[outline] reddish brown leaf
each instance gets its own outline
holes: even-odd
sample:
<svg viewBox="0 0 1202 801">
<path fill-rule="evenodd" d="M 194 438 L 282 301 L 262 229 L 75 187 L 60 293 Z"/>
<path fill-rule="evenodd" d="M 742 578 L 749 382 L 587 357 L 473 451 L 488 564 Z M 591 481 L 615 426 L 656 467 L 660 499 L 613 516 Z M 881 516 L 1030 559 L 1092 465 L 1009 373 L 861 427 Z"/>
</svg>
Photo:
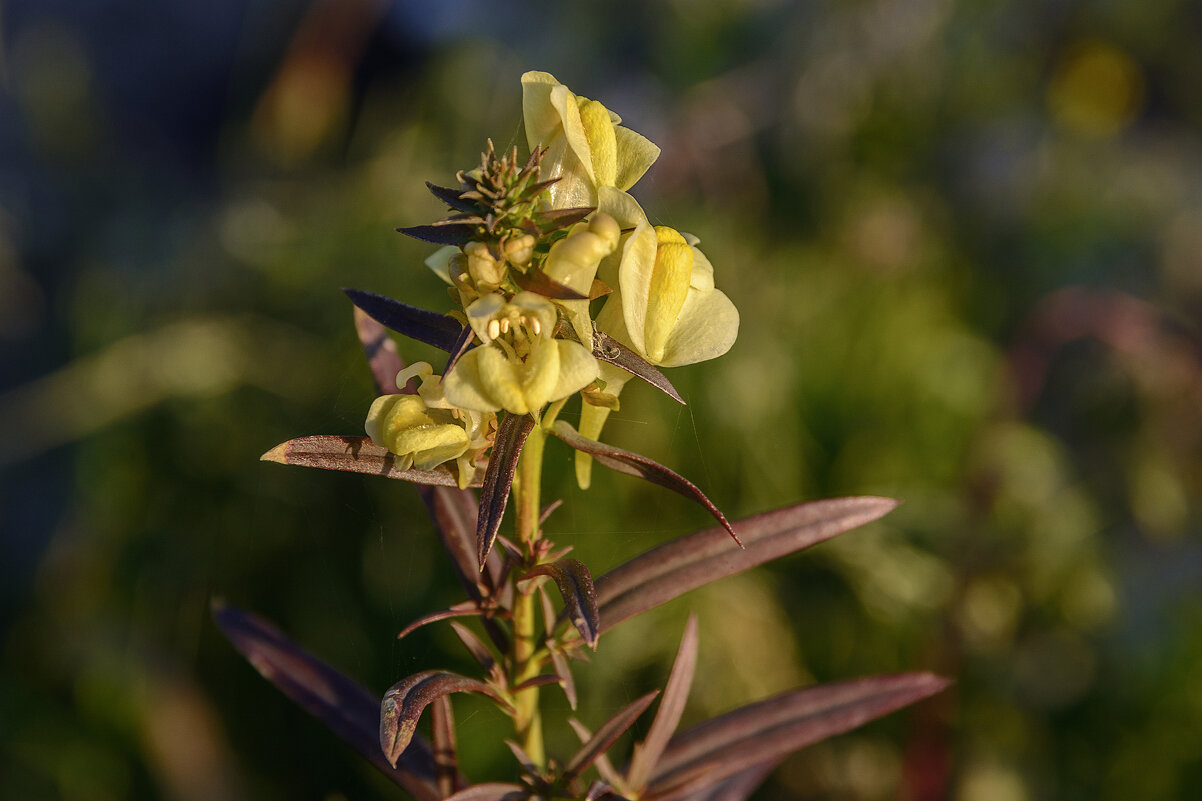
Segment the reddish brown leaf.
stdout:
<svg viewBox="0 0 1202 801">
<path fill-rule="evenodd" d="M 443 696 L 433 703 L 431 711 L 432 734 L 431 739 L 439 790 L 443 797 L 451 795 L 462 787 L 462 779 L 458 771 L 457 754 L 457 747 L 452 706 L 448 696 Z"/>
<path fill-rule="evenodd" d="M 898 501 L 876 497 L 852 497 L 813 502 L 784 508 L 742 520 L 738 525 L 745 541 L 744 550 L 731 549 L 722 528 L 714 527 L 669 542 L 648 551 L 597 579 L 596 585 L 603 632 L 627 619 L 703 585 L 821 542 L 843 532 L 877 519 L 896 507 Z"/>
<path fill-rule="evenodd" d="M 529 269 L 525 273 L 515 270 L 510 271 L 510 275 L 514 282 L 520 289 L 533 292 L 548 298 L 559 300 L 587 300 L 588 296 L 554 280 L 539 269 Z"/>
<path fill-rule="evenodd" d="M 470 597 L 477 600 L 494 595 L 501 583 L 502 561 L 498 554 L 490 554 L 485 571 L 479 572 L 477 560 L 476 532 L 478 517 L 478 504 L 472 492 L 445 487 L 418 486 L 421 493 L 462 584 Z M 490 630 L 490 636 L 496 641 L 496 635 Z"/>
<path fill-rule="evenodd" d="M 291 641 L 275 628 L 259 618 L 215 600 L 212 607 L 214 621 L 246 659 L 268 680 L 302 708 L 322 722 L 363 755 L 392 780 L 420 801 L 435 801 L 442 797 L 438 790 L 434 758 L 430 746 L 420 737 L 414 738 L 405 754 L 390 765 L 378 747 L 379 706 L 376 696 L 330 667 Z"/>
<path fill-rule="evenodd" d="M 519 785 L 504 783 L 483 783 L 468 787 L 449 797 L 444 801 L 524 801 L 529 798 L 531 794 L 529 790 Z"/>
<path fill-rule="evenodd" d="M 573 225 L 581 221 L 594 211 L 595 207 L 578 207 L 574 208 L 553 209 L 536 214 L 535 223 L 541 232 L 548 233 Z"/>
<path fill-rule="evenodd" d="M 290 440 L 275 447 L 261 456 L 261 460 L 285 464 L 388 477 L 419 484 L 454 487 L 458 486 L 455 474 L 447 467 L 440 465 L 431 470 L 400 469 L 397 464 L 397 457 L 387 450 L 376 445 L 367 437 L 332 435 L 314 435 Z M 468 486 L 481 486 L 475 481 Z"/>
<path fill-rule="evenodd" d="M 632 374 L 664 392 L 679 403 L 684 404 L 684 400 L 664 374 L 638 354 L 604 332 L 594 331 L 593 354 L 595 358 L 615 365 Z"/>
<path fill-rule="evenodd" d="M 722 513 L 696 485 L 667 468 L 642 455 L 601 443 L 582 436 L 567 421 L 559 420 L 553 426 L 550 432 L 577 450 L 592 455 L 599 463 L 614 470 L 632 475 L 672 490 L 702 505 L 720 522 L 737 544 L 742 548 L 742 542 Z"/>
<path fill-rule="evenodd" d="M 468 628 L 456 622 L 452 622 L 451 626 L 461 641 L 486 673 L 492 673 L 496 663 L 495 659 L 484 643 Z"/>
<path fill-rule="evenodd" d="M 398 633 L 397 639 L 402 639 L 417 629 L 434 622 L 456 617 L 477 616 L 484 614 L 484 610 L 476 601 L 469 601 L 454 606 L 447 609 L 427 614 L 413 621 Z"/>
<path fill-rule="evenodd" d="M 544 575 L 551 577 L 557 585 L 564 602 L 564 612 L 589 646 L 595 650 L 599 633 L 599 617 L 595 590 L 591 575 L 584 564 L 573 558 L 564 558 L 552 563 L 538 565 L 526 574 L 523 579 Z"/>
<path fill-rule="evenodd" d="M 558 650 L 551 650 L 550 655 L 553 667 L 560 680 L 560 684 L 572 710 L 577 710 L 577 695 L 573 676 L 566 656 Z"/>
<path fill-rule="evenodd" d="M 365 291 L 343 288 L 344 292 L 355 305 L 381 324 L 404 335 L 451 353 L 464 327 L 452 317 L 408 305 L 388 297 Z"/>
<path fill-rule="evenodd" d="M 645 710 L 659 693 L 655 691 L 643 696 L 625 707 L 604 724 L 581 748 L 568 762 L 563 771 L 563 778 L 570 780 L 578 776 L 592 764 L 600 755 L 605 753 Z"/>
<path fill-rule="evenodd" d="M 432 702 L 452 692 L 477 692 L 487 695 L 502 704 L 507 703 L 483 682 L 446 671 L 432 670 L 415 674 L 394 685 L 384 696 L 379 708 L 379 743 L 390 764 L 396 764 L 414 738 L 417 723 L 423 710 Z"/>
<path fill-rule="evenodd" d="M 603 780 L 610 784 L 615 786 L 621 783 L 622 779 L 613 766 L 607 755 L 602 752 L 593 763 Z M 568 723 L 583 744 L 589 742 L 594 734 L 576 718 L 569 718 Z"/>
<path fill-rule="evenodd" d="M 404 366 L 395 344 L 384 326 L 357 307 L 353 308 L 355 328 L 365 352 L 377 391 L 382 395 L 397 393 L 396 376 Z"/>
<path fill-rule="evenodd" d="M 526 439 L 535 424 L 531 415 L 516 415 L 508 412 L 503 418 L 495 436 L 492 452 L 486 469 L 481 497 L 481 508 L 476 533 L 478 566 L 483 569 L 500 527 L 509 496 L 519 458 Z"/>
<path fill-rule="evenodd" d="M 941 691 L 950 682 L 931 674 L 921 673 L 874 677 L 795 690 L 739 709 L 705 722 L 674 737 L 654 770 L 644 799 L 651 801 L 671 801 L 696 794 L 707 787 L 747 770 L 749 766 L 779 758 L 814 742 L 839 734 Z M 704 775 L 704 780 L 681 780 Z"/>
<path fill-rule="evenodd" d="M 627 772 L 625 787 L 642 792 L 645 787 L 653 769 L 663 753 L 682 716 L 695 671 L 698 645 L 697 618 L 695 614 L 690 614 L 661 702 L 645 739 L 634 746 L 631 762 Z"/>
</svg>

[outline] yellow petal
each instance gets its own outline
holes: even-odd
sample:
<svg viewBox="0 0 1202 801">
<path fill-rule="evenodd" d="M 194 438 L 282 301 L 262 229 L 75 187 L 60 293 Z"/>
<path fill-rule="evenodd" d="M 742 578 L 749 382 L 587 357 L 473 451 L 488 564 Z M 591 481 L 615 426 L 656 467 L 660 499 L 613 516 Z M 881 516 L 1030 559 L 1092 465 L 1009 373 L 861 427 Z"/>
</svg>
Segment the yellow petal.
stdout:
<svg viewBox="0 0 1202 801">
<path fill-rule="evenodd" d="M 604 425 L 611 412 L 610 408 L 597 406 L 584 402 L 581 407 L 581 416 L 578 430 L 582 436 L 598 441 Z M 616 396 L 620 394 L 623 388 L 632 376 L 623 370 L 602 361 L 599 365 L 599 378 L 606 382 L 605 391 Z M 591 483 L 591 469 L 593 462 L 591 455 L 578 451 L 575 454 L 575 471 L 578 484 L 581 489 L 588 489 Z"/>
<path fill-rule="evenodd" d="M 549 401 L 559 400 L 581 390 L 590 384 L 598 375 L 599 364 L 590 351 L 580 344 L 567 340 L 551 340 L 556 347 L 558 368 L 556 382 L 547 399 Z"/>
<path fill-rule="evenodd" d="M 503 407 L 494 399 L 491 391 L 487 391 L 481 373 L 480 362 L 484 353 L 494 350 L 494 346 L 481 346 L 464 353 L 444 378 L 443 385 L 444 394 L 447 402 L 458 408 L 485 412 L 495 412 Z"/>
<path fill-rule="evenodd" d="M 615 127 L 605 106 L 598 101 L 578 98 L 578 107 L 583 128 L 590 152 L 595 184 L 599 186 L 615 186 L 617 177 L 617 143 L 615 133 Z"/>
<path fill-rule="evenodd" d="M 623 254 L 618 273 L 618 281 L 622 302 L 622 311 L 631 346 L 638 353 L 646 355 L 647 350 L 644 337 L 657 251 L 656 231 L 644 221 L 629 235 L 623 247 Z"/>
<path fill-rule="evenodd" d="M 613 185 L 622 190 L 628 189 L 636 183 L 656 160 L 661 152 L 660 148 L 641 135 L 627 128 L 616 126 L 615 132 L 617 155 L 617 166 L 615 180 Z"/>
<path fill-rule="evenodd" d="M 727 352 L 736 340 L 739 326 L 739 314 L 736 307 L 722 291 L 716 289 L 706 292 L 691 290 L 665 346 L 663 359 L 656 363 L 667 368 L 695 363 L 715 358 Z"/>
<path fill-rule="evenodd" d="M 646 358 L 655 363 L 661 363 L 668 338 L 672 332 L 689 291 L 689 285 L 694 263 L 693 249 L 678 232 L 670 228 L 660 226 L 655 228 L 658 245 L 648 296 L 644 336 Z"/>
<path fill-rule="evenodd" d="M 443 463 L 457 458 L 466 451 L 469 445 L 469 439 L 466 432 L 461 426 L 452 424 L 436 424 L 405 429 L 399 432 L 394 441 L 393 452 L 412 454 L 414 467 L 425 471 Z"/>
</svg>

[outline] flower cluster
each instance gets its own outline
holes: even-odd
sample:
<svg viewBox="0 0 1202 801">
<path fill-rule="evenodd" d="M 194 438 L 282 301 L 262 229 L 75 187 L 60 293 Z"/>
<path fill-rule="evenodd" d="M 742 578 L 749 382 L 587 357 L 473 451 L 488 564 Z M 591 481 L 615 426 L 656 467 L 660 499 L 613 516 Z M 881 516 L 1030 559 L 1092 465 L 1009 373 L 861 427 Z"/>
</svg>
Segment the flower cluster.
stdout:
<svg viewBox="0 0 1202 801">
<path fill-rule="evenodd" d="M 373 405 L 365 429 L 374 442 L 400 457 L 402 467 L 426 470 L 455 460 L 460 487 L 472 483 L 477 467 L 487 462 L 501 412 L 539 418 L 547 407 L 579 393 L 583 396 L 580 435 L 596 440 L 624 385 L 635 375 L 709 359 L 724 354 L 736 339 L 739 317 L 734 305 L 714 284 L 713 267 L 690 235 L 652 224 L 628 191 L 658 157 L 659 149 L 644 137 L 620 125 L 621 119 L 599 102 L 576 95 L 546 72 L 530 72 L 522 77 L 524 122 L 531 156 L 523 165 L 514 152 L 498 156 L 490 143 L 479 168 L 459 173 L 460 188 L 430 187 L 454 212 L 433 225 L 401 230 L 418 238 L 445 245 L 426 262 L 447 284 L 459 307 L 450 313 L 463 328 L 441 380 L 424 362 L 399 374 L 398 387 L 417 374 L 423 381 L 416 395 L 384 396 Z M 577 474 L 581 487 L 589 485 L 590 456 L 578 453 Z"/>
</svg>

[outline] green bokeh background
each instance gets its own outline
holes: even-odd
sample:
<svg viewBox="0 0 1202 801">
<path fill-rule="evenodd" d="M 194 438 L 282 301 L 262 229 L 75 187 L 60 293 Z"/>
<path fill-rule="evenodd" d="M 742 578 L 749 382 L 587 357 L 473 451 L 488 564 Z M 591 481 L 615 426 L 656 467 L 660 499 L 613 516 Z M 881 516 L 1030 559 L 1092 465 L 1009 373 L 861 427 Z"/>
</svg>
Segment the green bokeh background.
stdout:
<svg viewBox="0 0 1202 801">
<path fill-rule="evenodd" d="M 758 0 L 616 2 L 609 4 L 350 2 L 90 3 L 0 2 L 0 796 L 25 799 L 399 798 L 403 795 L 252 671 L 212 627 L 207 605 L 217 595 L 264 615 L 316 653 L 377 691 L 422 668 L 471 669 L 449 629 L 433 626 L 398 644 L 394 633 L 415 616 L 458 601 L 457 585 L 416 494 L 401 483 L 259 463 L 260 453 L 293 435 L 359 432 L 373 393 L 339 286 L 376 290 L 431 309 L 447 306 L 444 288 L 421 265 L 430 248 L 391 232 L 441 215 L 422 185 L 474 164 L 485 139 L 522 146 L 519 75 L 540 68 L 614 109 L 664 151 L 635 192 L 654 222 L 696 233 L 743 318 L 738 343 L 722 360 L 671 371 L 687 408 L 632 384 L 605 434 L 694 478 L 732 519 L 818 497 L 875 493 L 905 500 L 886 520 L 760 570 L 693 593 L 607 634 L 592 664 L 577 671 L 588 725 L 662 682 L 688 612 L 701 615 L 701 664 L 686 723 L 803 683 L 903 670 L 934 670 L 957 680 L 939 699 L 797 754 L 762 789 L 760 799 L 1189 799 L 1202 797 L 1202 416 L 1202 106 L 1199 8 L 1174 1 L 1026 4 L 945 0 L 810 3 Z M 664 490 L 600 471 L 587 494 L 570 483 L 570 453 L 549 445 L 547 495 L 566 500 L 547 528 L 599 574 L 652 545 L 709 524 L 706 513 Z M 474 780 L 511 777 L 503 717 L 481 703 L 456 699 L 465 768 Z M 407 359 L 434 358 L 427 348 L 402 344 Z M 555 716 L 567 705 L 552 689 L 544 707 Z"/>
</svg>

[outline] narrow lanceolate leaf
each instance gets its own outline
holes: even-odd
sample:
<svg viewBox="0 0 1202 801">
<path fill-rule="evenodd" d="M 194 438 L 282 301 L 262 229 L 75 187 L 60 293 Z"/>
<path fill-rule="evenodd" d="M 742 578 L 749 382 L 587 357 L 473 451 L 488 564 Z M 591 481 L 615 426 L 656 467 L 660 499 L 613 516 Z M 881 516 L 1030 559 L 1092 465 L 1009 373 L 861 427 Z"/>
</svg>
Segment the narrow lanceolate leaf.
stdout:
<svg viewBox="0 0 1202 801">
<path fill-rule="evenodd" d="M 457 748 L 452 706 L 448 696 L 443 696 L 434 702 L 431 709 L 431 741 L 436 769 L 438 786 L 441 794 L 446 797 L 451 795 L 462 787 L 462 780 L 458 771 Z"/>
<path fill-rule="evenodd" d="M 483 682 L 445 671 L 431 670 L 415 674 L 394 685 L 385 695 L 379 707 L 379 743 L 389 763 L 396 764 L 414 738 L 417 723 L 423 710 L 432 702 L 452 692 L 477 692 L 485 694 L 504 704 L 504 700 Z"/>
<path fill-rule="evenodd" d="M 524 801 L 530 797 L 530 790 L 519 785 L 504 783 L 484 783 L 467 787 L 444 800 L 447 801 Z"/>
<path fill-rule="evenodd" d="M 484 614 L 485 610 L 477 601 L 469 601 L 458 604 L 447 609 L 427 614 L 413 621 L 398 633 L 397 639 L 402 639 L 415 630 L 431 623 L 456 617 L 477 616 Z"/>
<path fill-rule="evenodd" d="M 659 389 L 679 403 L 686 403 L 663 373 L 632 350 L 603 332 L 594 331 L 594 345 L 593 354 L 596 359 L 613 364 L 632 374 Z"/>
<path fill-rule="evenodd" d="M 475 201 L 461 197 L 464 191 L 462 188 L 453 188 L 436 185 L 427 181 L 426 186 L 433 195 L 456 211 L 461 212 L 474 212 L 477 208 Z"/>
<path fill-rule="evenodd" d="M 898 501 L 877 497 L 850 497 L 807 503 L 784 508 L 739 521 L 738 526 L 745 543 L 744 550 L 732 550 L 722 528 L 714 527 L 671 541 L 646 552 L 596 579 L 602 633 L 623 621 L 710 582 L 735 574 L 823 541 L 843 532 L 877 519 L 896 507 Z"/>
<path fill-rule="evenodd" d="M 587 300 L 588 296 L 554 280 L 538 269 L 530 269 L 523 273 L 515 270 L 511 271 L 510 275 L 514 282 L 520 289 L 533 292 L 555 300 Z"/>
<path fill-rule="evenodd" d="M 605 753 L 613 744 L 633 723 L 651 703 L 659 693 L 655 691 L 643 696 L 625 707 L 602 726 L 581 748 L 568 762 L 563 773 L 564 778 L 569 780 L 578 776 L 592 764 L 600 755 Z"/>
<path fill-rule="evenodd" d="M 370 438 L 335 435 L 316 435 L 293 439 L 279 445 L 262 455 L 260 460 L 308 467 L 381 476 L 426 485 L 457 487 L 457 478 L 449 468 L 440 465 L 431 470 L 401 469 L 394 454 L 374 444 Z M 477 480 L 468 486 L 481 486 Z"/>
<path fill-rule="evenodd" d="M 653 769 L 663 753 L 681 718 L 692 682 L 696 666 L 698 643 L 697 618 L 694 613 L 689 618 L 661 701 L 655 717 L 645 739 L 634 746 L 631 762 L 627 774 L 625 786 L 641 791 L 645 787 Z"/>
<path fill-rule="evenodd" d="M 498 532 L 508 500 L 521 450 L 534 424 L 533 418 L 529 415 L 517 415 L 510 413 L 505 415 L 499 426 L 495 436 L 492 454 L 486 469 L 481 497 L 480 513 L 476 532 L 478 565 L 483 569 Z"/>
<path fill-rule="evenodd" d="M 549 576 L 554 580 L 564 601 L 564 612 L 589 646 L 595 650 L 599 633 L 600 624 L 595 590 L 591 575 L 584 564 L 573 558 L 564 558 L 552 563 L 538 565 L 526 574 L 523 579 L 541 575 Z"/>
<path fill-rule="evenodd" d="M 480 223 L 449 220 L 427 225 L 397 228 L 398 232 L 427 243 L 461 247 L 476 238 Z"/>
<path fill-rule="evenodd" d="M 444 546 L 451 558 L 456 572 L 465 590 L 469 596 L 476 600 L 492 596 L 501 585 L 502 561 L 498 554 L 490 554 L 485 570 L 481 572 L 478 568 L 476 534 L 479 512 L 478 504 L 472 492 L 455 488 L 419 486 L 419 490 L 436 525 Z M 496 638 L 490 629 L 490 637 Z"/>
<path fill-rule="evenodd" d="M 800 689 L 750 705 L 705 722 L 674 737 L 653 772 L 644 799 L 651 801 L 669 801 L 695 795 L 725 779 L 746 770 L 748 766 L 776 759 L 810 744 L 847 731 L 940 691 L 950 682 L 933 674 L 922 673 L 875 677 Z"/>
<path fill-rule="evenodd" d="M 674 491 L 702 505 L 718 520 L 738 545 L 743 545 L 738 535 L 722 513 L 696 485 L 667 468 L 642 455 L 601 443 L 582 436 L 566 421 L 560 420 L 555 422 L 550 432 L 577 450 L 592 455 L 599 463 L 611 469 L 639 477 Z"/>
<path fill-rule="evenodd" d="M 577 695 L 573 676 L 566 655 L 557 650 L 551 650 L 550 655 L 553 667 L 560 680 L 560 684 L 572 711 L 577 709 Z"/>
<path fill-rule="evenodd" d="M 581 221 L 596 209 L 592 207 L 577 207 L 573 208 L 555 209 L 539 213 L 535 217 L 535 222 L 540 231 L 546 234 L 572 225 Z"/>
<path fill-rule="evenodd" d="M 722 780 L 715 784 L 706 783 L 705 789 L 689 796 L 689 801 L 746 801 L 780 763 L 781 759 L 775 759 L 745 769 Z"/>
<path fill-rule="evenodd" d="M 291 641 L 275 628 L 259 618 L 215 600 L 212 612 L 215 621 L 232 643 L 259 672 L 292 700 L 327 726 L 419 801 L 436 801 L 443 796 L 438 791 L 434 758 L 430 747 L 421 737 L 415 737 L 404 755 L 390 765 L 378 747 L 379 706 L 377 697 L 355 682 L 339 673 Z"/>
<path fill-rule="evenodd" d="M 387 328 L 448 352 L 452 352 L 464 326 L 451 317 L 409 305 L 382 295 L 364 291 L 344 288 L 344 292 L 356 306 Z"/>
<path fill-rule="evenodd" d="M 443 370 L 443 375 L 449 374 L 458 361 L 466 352 L 472 348 L 475 336 L 473 331 L 470 326 L 464 326 L 450 351 L 450 355 Z"/>
<path fill-rule="evenodd" d="M 382 395 L 397 393 L 396 376 L 404 366 L 395 344 L 384 326 L 358 307 L 354 307 L 354 322 L 357 333 L 364 349 L 377 391 Z"/>
<path fill-rule="evenodd" d="M 492 654 L 487 647 L 471 630 L 459 623 L 453 621 L 451 625 L 456 634 L 472 656 L 486 673 L 492 673 L 496 666 L 496 662 Z"/>
<path fill-rule="evenodd" d="M 600 754 L 593 763 L 601 777 L 610 784 L 615 786 L 622 782 L 622 778 L 615 769 L 606 754 Z M 593 733 L 585 725 L 575 718 L 569 718 L 567 721 L 583 745 L 593 738 Z"/>
</svg>

